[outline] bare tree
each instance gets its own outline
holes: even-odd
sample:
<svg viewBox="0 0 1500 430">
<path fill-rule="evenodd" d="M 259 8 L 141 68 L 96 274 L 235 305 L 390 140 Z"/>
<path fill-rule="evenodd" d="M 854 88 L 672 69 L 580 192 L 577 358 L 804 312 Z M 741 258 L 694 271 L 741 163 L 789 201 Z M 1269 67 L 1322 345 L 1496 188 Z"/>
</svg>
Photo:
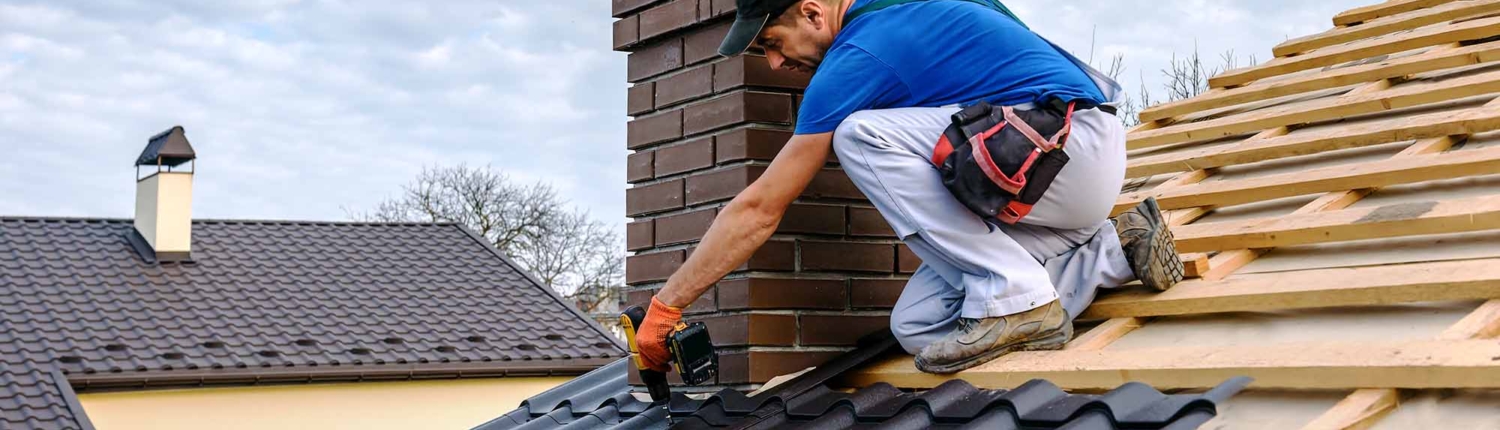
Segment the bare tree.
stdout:
<svg viewBox="0 0 1500 430">
<path fill-rule="evenodd" d="M 618 233 L 606 224 L 592 218 L 585 212 L 567 209 L 552 187 L 543 183 L 517 184 L 491 166 L 473 168 L 462 164 L 457 166 L 425 168 L 412 182 L 404 186 L 401 195 L 381 202 L 370 212 L 347 211 L 353 219 L 381 222 L 453 222 L 472 229 L 545 284 L 588 313 L 609 312 L 615 310 L 608 305 L 617 303 L 623 283 L 623 248 Z"/>
</svg>

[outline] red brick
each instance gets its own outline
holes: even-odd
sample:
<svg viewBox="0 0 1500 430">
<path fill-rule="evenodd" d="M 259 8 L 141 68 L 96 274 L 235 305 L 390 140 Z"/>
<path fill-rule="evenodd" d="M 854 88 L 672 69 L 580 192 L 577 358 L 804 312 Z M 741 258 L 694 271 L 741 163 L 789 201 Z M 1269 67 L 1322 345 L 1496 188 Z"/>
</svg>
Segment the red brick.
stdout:
<svg viewBox="0 0 1500 430">
<path fill-rule="evenodd" d="M 730 199 L 746 188 L 764 172 L 765 166 L 737 166 L 730 168 L 691 176 L 687 178 L 686 197 L 688 204 L 695 205 L 710 202 Z"/>
<path fill-rule="evenodd" d="M 889 331 L 889 316 L 822 315 L 800 315 L 799 320 L 799 345 L 806 346 L 853 346 L 864 336 L 884 330 Z"/>
<path fill-rule="evenodd" d="M 792 271 L 796 269 L 796 243 L 789 241 L 768 241 L 759 248 L 739 270 L 768 271 Z"/>
<path fill-rule="evenodd" d="M 713 59 L 720 58 L 717 52 L 733 21 L 727 20 L 716 25 L 698 29 L 684 36 L 684 56 L 686 64 L 694 64 Z"/>
<path fill-rule="evenodd" d="M 627 58 L 627 80 L 631 82 L 639 82 L 658 75 L 683 67 L 683 40 L 679 38 L 670 38 L 661 40 L 650 44 L 630 54 Z"/>
<path fill-rule="evenodd" d="M 897 244 L 898 273 L 914 273 L 920 266 L 922 261 L 909 247 L 904 244 Z"/>
<path fill-rule="evenodd" d="M 714 92 L 722 92 L 727 90 L 744 86 L 789 89 L 804 89 L 808 84 L 812 75 L 772 69 L 766 57 L 748 54 L 735 57 L 715 65 Z"/>
<path fill-rule="evenodd" d="M 865 200 L 866 198 L 841 169 L 825 169 L 815 176 L 802 195 L 806 197 L 819 198 L 832 198 Z"/>
<path fill-rule="evenodd" d="M 627 196 L 626 208 L 628 216 L 635 216 L 675 209 L 683 208 L 683 180 L 679 179 L 656 184 L 644 186 L 637 186 L 626 190 Z"/>
<path fill-rule="evenodd" d="M 801 204 L 793 204 L 786 211 L 777 230 L 778 233 L 803 234 L 820 234 L 841 235 L 845 234 L 845 207 L 841 206 Z"/>
<path fill-rule="evenodd" d="M 689 135 L 749 122 L 791 125 L 793 117 L 790 95 L 785 94 L 745 91 L 726 94 L 706 102 L 686 106 L 683 118 L 683 131 Z"/>
<path fill-rule="evenodd" d="M 845 310 L 848 297 L 844 280 L 822 279 L 792 279 L 750 278 L 722 281 L 716 286 L 720 292 L 719 306 L 723 310 L 811 309 L 828 310 Z"/>
<path fill-rule="evenodd" d="M 722 163 L 744 160 L 772 160 L 792 136 L 792 132 L 788 131 L 757 128 L 744 128 L 717 135 L 716 140 L 716 150 L 717 162 Z"/>
<path fill-rule="evenodd" d="M 696 300 L 683 309 L 684 315 L 697 315 L 701 314 L 714 313 L 718 311 L 716 303 L 716 288 L 712 287 L 707 290 Z M 648 289 L 628 292 L 625 307 L 634 306 L 649 307 L 651 299 L 659 290 L 653 289 Z"/>
<path fill-rule="evenodd" d="M 639 118 L 627 123 L 627 145 L 629 149 L 637 149 L 655 143 L 676 139 L 682 137 L 682 110 L 675 110 Z"/>
<path fill-rule="evenodd" d="M 612 0 L 612 16 L 618 18 L 639 10 L 659 0 Z"/>
<path fill-rule="evenodd" d="M 626 281 L 629 285 L 649 282 L 664 281 L 674 273 L 676 269 L 680 267 L 684 261 L 685 255 L 683 251 L 679 250 L 650 254 L 641 254 L 628 257 L 626 264 Z"/>
<path fill-rule="evenodd" d="M 655 171 L 657 176 L 664 177 L 690 171 L 709 168 L 714 166 L 714 145 L 712 137 L 704 137 L 673 146 L 660 148 L 656 151 L 655 164 Z"/>
<path fill-rule="evenodd" d="M 641 151 L 628 155 L 627 160 L 627 182 L 632 183 L 640 182 L 654 178 L 655 151 Z"/>
<path fill-rule="evenodd" d="M 797 372 L 820 365 L 840 355 L 840 352 L 830 351 L 803 352 L 798 351 L 756 351 L 727 353 L 720 355 L 720 365 L 719 384 L 755 384 L 768 382 L 772 378 Z"/>
<path fill-rule="evenodd" d="M 894 307 L 908 280 L 904 279 L 852 279 L 850 286 L 850 298 L 851 306 L 857 309 L 886 309 Z"/>
<path fill-rule="evenodd" d="M 639 20 L 638 16 L 631 16 L 618 20 L 613 23 L 613 44 L 615 50 L 622 50 L 640 40 L 639 25 Z"/>
<path fill-rule="evenodd" d="M 654 239 L 654 227 L 655 225 L 653 220 L 626 223 L 626 240 L 627 250 L 632 251 L 638 251 L 651 248 L 655 246 Z"/>
<path fill-rule="evenodd" d="M 657 245 L 666 245 L 698 241 L 713 223 L 717 211 L 713 209 L 708 209 L 656 218 L 655 241 Z"/>
<path fill-rule="evenodd" d="M 698 0 L 675 0 L 647 10 L 638 15 L 640 20 L 640 39 L 647 40 L 671 31 L 687 27 L 697 22 L 697 14 Z"/>
<path fill-rule="evenodd" d="M 851 206 L 849 209 L 849 226 L 850 234 L 856 236 L 891 237 L 895 237 L 896 233 L 879 212 L 873 208 L 857 207 Z"/>
<path fill-rule="evenodd" d="M 789 315 L 757 314 L 740 314 L 736 315 L 719 316 L 687 319 L 691 321 L 702 321 L 707 325 L 713 344 L 720 347 L 733 346 L 794 346 L 798 336 L 797 320 L 795 316 Z"/>
<path fill-rule="evenodd" d="M 889 272 L 894 270 L 895 254 L 895 247 L 889 244 L 881 244 L 846 242 L 826 242 L 800 241 L 801 270 L 819 271 L 824 270 L 840 271 Z"/>
<path fill-rule="evenodd" d="M 703 97 L 712 94 L 713 71 L 711 67 L 703 66 L 664 78 L 656 82 L 656 91 L 655 102 L 658 109 L 686 101 Z"/>
<path fill-rule="evenodd" d="M 647 82 L 631 86 L 627 91 L 627 115 L 635 116 L 652 111 L 654 108 L 654 102 L 655 82 Z"/>
</svg>

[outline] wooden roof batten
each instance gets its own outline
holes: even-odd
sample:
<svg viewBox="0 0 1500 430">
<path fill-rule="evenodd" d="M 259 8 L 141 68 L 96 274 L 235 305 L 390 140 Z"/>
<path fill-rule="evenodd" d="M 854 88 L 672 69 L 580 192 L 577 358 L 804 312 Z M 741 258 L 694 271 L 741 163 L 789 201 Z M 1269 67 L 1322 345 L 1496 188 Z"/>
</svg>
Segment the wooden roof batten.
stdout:
<svg viewBox="0 0 1500 430">
<path fill-rule="evenodd" d="M 1484 66 L 1500 58 L 1500 0 L 1394 0 L 1339 13 L 1331 30 L 1281 43 L 1270 62 L 1224 73 L 1210 80 L 1211 92 L 1143 110 L 1140 125 L 1130 131 L 1128 177 L 1144 182 L 1154 175 L 1172 175 L 1157 187 L 1121 193 L 1116 213 L 1154 196 L 1166 211 L 1185 261 L 1201 264 L 1190 279 L 1163 293 L 1131 290 L 1101 296 L 1079 319 L 1104 321 L 1057 351 L 1015 353 L 963 373 L 941 376 L 916 372 L 909 357 L 899 355 L 847 374 L 845 382 L 857 386 L 881 381 L 908 388 L 929 388 L 953 378 L 988 388 L 1006 388 L 1040 376 L 1069 389 L 1098 389 L 1135 379 L 1163 389 L 1205 387 L 1234 374 L 1257 378 L 1251 389 L 1346 389 L 1350 394 L 1302 427 L 1306 429 L 1363 429 L 1381 420 L 1415 390 L 1443 388 L 1500 388 L 1499 344 L 1487 340 L 1500 336 L 1500 255 L 1455 258 L 1429 257 L 1414 248 L 1408 263 L 1236 273 L 1277 248 L 1408 237 L 1500 232 L 1500 193 L 1485 188 L 1479 195 L 1429 197 L 1407 185 L 1500 176 L 1500 144 L 1465 145 L 1475 135 L 1500 131 L 1500 69 Z M 1470 300 L 1483 303 L 1429 341 L 1275 343 L 1266 345 L 1109 349 L 1111 345 L 1159 317 Z M 1212 215 L 1222 208 L 1303 196 L 1312 199 L 1288 214 L 1215 221 Z M 1220 170 L 1295 158 L 1335 163 L 1279 173 L 1225 177 Z M 1341 163 L 1347 150 L 1397 144 L 1385 159 L 1365 157 Z M 1360 202 L 1396 185 L 1410 195 L 1392 203 Z M 1265 103 L 1303 94 L 1316 94 L 1313 98 Z M 1421 78 L 1434 72 L 1452 75 L 1438 79 Z"/>
</svg>

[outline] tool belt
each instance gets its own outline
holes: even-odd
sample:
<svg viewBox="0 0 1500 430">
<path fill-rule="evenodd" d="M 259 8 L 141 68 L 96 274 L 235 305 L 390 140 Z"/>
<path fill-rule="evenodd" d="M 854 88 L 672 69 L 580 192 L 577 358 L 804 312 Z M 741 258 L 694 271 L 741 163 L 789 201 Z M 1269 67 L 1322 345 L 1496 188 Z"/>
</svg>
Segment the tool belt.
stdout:
<svg viewBox="0 0 1500 430">
<path fill-rule="evenodd" d="M 1077 103 L 1041 103 L 1036 109 L 1022 110 L 1011 107 L 995 107 L 983 101 L 952 115 L 953 124 L 947 128 L 937 143 L 931 160 L 940 171 L 944 184 L 961 203 L 983 218 L 996 219 L 1007 224 L 1015 224 L 1027 216 L 1069 160 L 1064 148 L 1071 133 L 1071 119 Z"/>
</svg>

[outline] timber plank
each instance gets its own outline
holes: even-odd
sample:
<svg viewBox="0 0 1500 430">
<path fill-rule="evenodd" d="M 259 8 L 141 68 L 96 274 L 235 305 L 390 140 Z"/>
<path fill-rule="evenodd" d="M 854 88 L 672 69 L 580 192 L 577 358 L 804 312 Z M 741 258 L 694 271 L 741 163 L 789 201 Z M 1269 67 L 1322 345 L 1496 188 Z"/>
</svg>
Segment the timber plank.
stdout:
<svg viewBox="0 0 1500 430">
<path fill-rule="evenodd" d="M 1383 17 L 1419 9 L 1437 6 L 1455 0 L 1391 0 L 1382 3 L 1360 7 L 1340 13 L 1333 18 L 1333 25 L 1338 26 L 1348 26 Z"/>
<path fill-rule="evenodd" d="M 1500 342 L 1472 340 L 1466 341 L 1350 342 L 1293 343 L 1257 346 L 1148 348 L 1123 350 L 1072 350 L 1033 352 L 1015 352 L 969 370 L 947 376 L 918 372 L 911 357 L 902 353 L 845 374 L 844 384 L 864 387 L 881 381 L 903 388 L 930 388 L 952 379 L 961 379 L 985 389 L 1013 388 L 1032 379 L 1046 379 L 1066 390 L 1106 390 L 1134 380 L 1163 390 L 1209 388 L 1236 376 L 1252 377 L 1256 389 L 1343 389 L 1380 386 L 1400 388 L 1500 388 L 1500 355 Z"/>
<path fill-rule="evenodd" d="M 1273 48 L 1273 55 L 1277 57 L 1285 57 L 1326 47 L 1439 23 L 1475 15 L 1500 11 L 1500 1 L 1492 0 L 1473 0 L 1471 1 L 1457 1 L 1428 8 L 1419 9 L 1370 20 L 1358 26 L 1337 28 L 1321 33 L 1288 40 Z"/>
<path fill-rule="evenodd" d="M 1123 195 L 1118 199 L 1113 214 L 1123 212 L 1149 197 L 1155 197 L 1162 209 L 1176 209 L 1204 206 L 1226 206 L 1317 193 L 1389 186 L 1393 185 L 1492 174 L 1500 171 L 1500 147 L 1486 148 L 1398 158 L 1349 165 L 1333 166 L 1305 171 L 1228 181 L 1209 182 L 1163 190 L 1140 191 Z"/>
<path fill-rule="evenodd" d="M 1209 87 L 1216 88 L 1240 86 L 1265 78 L 1305 70 L 1326 67 L 1357 60 L 1443 44 L 1484 39 L 1500 33 L 1500 16 L 1425 28 L 1386 37 L 1372 38 L 1344 45 L 1330 47 L 1299 56 L 1276 58 L 1260 65 L 1231 70 L 1209 79 Z"/>
<path fill-rule="evenodd" d="M 1500 259 L 1479 259 L 1351 268 L 1335 268 L 1273 273 L 1235 275 L 1223 280 L 1191 280 L 1182 282 L 1164 292 L 1129 291 L 1103 296 L 1080 315 L 1078 319 L 1128 318 L 1350 306 L 1368 306 L 1429 301 L 1491 299 L 1500 297 Z"/>
<path fill-rule="evenodd" d="M 1488 300 L 1462 320 L 1450 327 L 1437 337 L 1441 340 L 1484 339 L 1492 339 L 1500 336 L 1500 300 Z"/>
<path fill-rule="evenodd" d="M 1415 82 L 1385 90 L 1316 100 L 1204 121 L 1176 125 L 1134 133 L 1128 136 L 1127 149 L 1140 149 L 1181 143 L 1196 142 L 1240 135 L 1281 126 L 1309 123 L 1375 113 L 1493 93 L 1500 92 L 1500 69 L 1436 82 Z"/>
<path fill-rule="evenodd" d="M 1105 322 L 1072 340 L 1065 345 L 1065 350 L 1100 350 L 1127 334 L 1145 324 L 1147 319 L 1128 317 L 1113 319 Z"/>
<path fill-rule="evenodd" d="M 1303 430 L 1346 430 L 1366 428 L 1385 416 L 1389 412 L 1399 405 L 1400 399 L 1399 391 L 1392 389 L 1360 389 L 1351 394 L 1310 423 L 1303 427 Z"/>
<path fill-rule="evenodd" d="M 1187 114 L 1280 97 L 1386 79 L 1495 61 L 1500 58 L 1500 42 L 1491 42 L 1467 47 L 1459 47 L 1455 44 L 1434 49 L 1421 54 L 1369 64 L 1333 69 L 1321 73 L 1269 82 L 1258 82 L 1234 89 L 1217 89 L 1196 97 L 1157 105 L 1143 110 L 1139 115 L 1140 121 L 1155 121 Z"/>
<path fill-rule="evenodd" d="M 1128 162 L 1126 174 L 1127 178 L 1253 163 L 1276 159 L 1411 140 L 1456 135 L 1465 135 L 1500 129 L 1500 106 L 1483 106 L 1454 111 L 1425 114 L 1328 128 L 1322 130 L 1298 132 L 1284 136 L 1243 142 L 1222 148 L 1199 148 L 1135 159 Z"/>
<path fill-rule="evenodd" d="M 1250 248 L 1270 248 L 1308 244 L 1423 235 L 1456 233 L 1500 229 L 1500 195 L 1444 201 L 1424 201 L 1369 208 L 1349 209 L 1254 220 L 1187 225 L 1173 228 L 1177 250 L 1183 253 L 1193 253 Z"/>
</svg>

